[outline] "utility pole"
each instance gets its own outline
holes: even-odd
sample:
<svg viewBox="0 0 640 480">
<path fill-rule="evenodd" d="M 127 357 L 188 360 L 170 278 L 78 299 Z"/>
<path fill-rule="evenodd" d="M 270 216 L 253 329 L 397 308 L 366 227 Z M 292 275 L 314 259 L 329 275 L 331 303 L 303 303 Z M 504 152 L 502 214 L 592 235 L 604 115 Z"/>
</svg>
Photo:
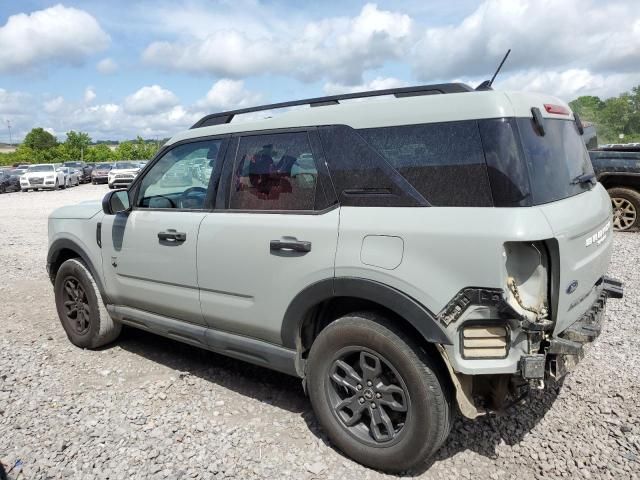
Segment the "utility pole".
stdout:
<svg viewBox="0 0 640 480">
<path fill-rule="evenodd" d="M 12 139 L 11 128 L 11 124 L 10 120 L 7 119 L 6 121 L 8 130 L 9 132 L 9 137 L 10 143 L 9 141 L 9 146 L 12 146 Z"/>
</svg>

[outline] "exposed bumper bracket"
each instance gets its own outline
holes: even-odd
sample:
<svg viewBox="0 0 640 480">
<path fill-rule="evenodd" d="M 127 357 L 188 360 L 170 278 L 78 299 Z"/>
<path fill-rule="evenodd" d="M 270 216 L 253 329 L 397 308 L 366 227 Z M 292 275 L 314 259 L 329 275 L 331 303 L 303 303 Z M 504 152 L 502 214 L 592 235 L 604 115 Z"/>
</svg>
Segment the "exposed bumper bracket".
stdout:
<svg viewBox="0 0 640 480">
<path fill-rule="evenodd" d="M 623 297 L 624 291 L 622 282 L 621 282 L 610 277 L 604 276 L 603 279 L 603 289 L 607 294 L 608 297 L 611 298 L 619 299 Z"/>
</svg>

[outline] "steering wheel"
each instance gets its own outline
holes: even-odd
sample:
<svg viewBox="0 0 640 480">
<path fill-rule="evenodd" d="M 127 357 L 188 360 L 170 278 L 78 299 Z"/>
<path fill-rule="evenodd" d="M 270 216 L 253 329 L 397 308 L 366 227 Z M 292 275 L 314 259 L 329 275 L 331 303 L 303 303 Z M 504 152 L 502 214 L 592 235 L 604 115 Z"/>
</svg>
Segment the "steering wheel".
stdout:
<svg viewBox="0 0 640 480">
<path fill-rule="evenodd" d="M 185 209 L 194 208 L 184 204 L 190 201 L 197 200 L 201 201 L 200 205 L 195 208 L 202 208 L 203 204 L 205 198 L 207 193 L 207 189 L 203 187 L 190 187 L 184 191 L 181 195 L 178 200 L 178 208 Z"/>
</svg>

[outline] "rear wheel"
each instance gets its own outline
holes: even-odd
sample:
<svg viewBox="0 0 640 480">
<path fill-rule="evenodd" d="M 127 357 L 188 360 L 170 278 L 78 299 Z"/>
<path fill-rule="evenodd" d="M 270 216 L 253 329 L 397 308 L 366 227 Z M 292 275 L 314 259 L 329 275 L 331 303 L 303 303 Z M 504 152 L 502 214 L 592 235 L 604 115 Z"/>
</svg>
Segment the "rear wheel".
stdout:
<svg viewBox="0 0 640 480">
<path fill-rule="evenodd" d="M 613 188 L 608 191 L 611 198 L 613 211 L 613 226 L 615 230 L 622 231 L 636 230 L 640 225 L 640 193 L 634 190 L 626 188 Z"/>
<path fill-rule="evenodd" d="M 338 319 L 323 330 L 313 344 L 308 361 L 308 390 L 312 405 L 320 423 L 333 443 L 353 459 L 367 466 L 390 472 L 399 472 L 411 469 L 428 458 L 441 446 L 449 432 L 452 413 L 448 389 L 432 359 L 407 336 L 384 317 L 370 312 L 362 312 Z"/>
<path fill-rule="evenodd" d="M 57 311 L 63 327 L 69 339 L 74 345 L 84 348 L 98 348 L 115 340 L 121 332 L 121 324 L 113 321 L 103 304 L 99 290 L 90 272 L 82 261 L 78 259 L 71 259 L 64 262 L 60 267 L 56 275 L 54 288 Z"/>
</svg>

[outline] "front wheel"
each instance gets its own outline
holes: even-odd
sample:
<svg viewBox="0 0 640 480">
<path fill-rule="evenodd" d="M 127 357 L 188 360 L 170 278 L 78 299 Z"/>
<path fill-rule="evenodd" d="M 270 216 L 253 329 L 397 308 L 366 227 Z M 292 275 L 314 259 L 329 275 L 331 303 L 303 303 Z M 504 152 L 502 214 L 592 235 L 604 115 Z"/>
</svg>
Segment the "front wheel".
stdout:
<svg viewBox="0 0 640 480">
<path fill-rule="evenodd" d="M 449 391 L 436 363 L 405 334 L 384 317 L 370 312 L 361 312 L 338 319 L 325 328 L 313 343 L 308 360 L 308 390 L 312 405 L 320 423 L 332 442 L 353 459 L 364 465 L 389 472 L 400 472 L 413 468 L 428 458 L 442 445 L 450 430 L 452 412 Z"/>
<path fill-rule="evenodd" d="M 84 263 L 78 259 L 71 259 L 64 262 L 60 267 L 56 275 L 54 287 L 55 298 L 58 315 L 64 329 L 69 339 L 74 345 L 84 348 L 98 348 L 115 340 L 121 332 L 121 324 L 112 320 L 103 303 L 100 292 L 92 275 Z"/>
<path fill-rule="evenodd" d="M 615 230 L 622 231 L 628 231 L 637 229 L 640 225 L 640 193 L 632 189 L 626 188 L 613 188 L 607 191 L 611 198 L 613 213 L 613 226 Z"/>
</svg>

